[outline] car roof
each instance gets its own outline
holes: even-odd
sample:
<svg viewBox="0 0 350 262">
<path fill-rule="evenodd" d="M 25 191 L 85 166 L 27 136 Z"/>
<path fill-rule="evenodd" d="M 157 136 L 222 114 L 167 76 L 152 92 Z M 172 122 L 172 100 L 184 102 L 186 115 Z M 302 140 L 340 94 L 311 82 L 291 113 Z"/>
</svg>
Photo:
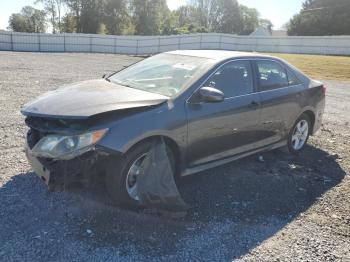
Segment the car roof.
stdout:
<svg viewBox="0 0 350 262">
<path fill-rule="evenodd" d="M 248 57 L 252 58 L 253 57 L 270 58 L 274 58 L 274 57 L 257 53 L 253 52 L 243 52 L 235 51 L 215 50 L 175 50 L 177 51 L 173 51 L 165 52 L 169 54 L 182 55 L 190 56 L 199 57 L 217 60 L 218 61 L 233 58 L 244 57 Z"/>
</svg>

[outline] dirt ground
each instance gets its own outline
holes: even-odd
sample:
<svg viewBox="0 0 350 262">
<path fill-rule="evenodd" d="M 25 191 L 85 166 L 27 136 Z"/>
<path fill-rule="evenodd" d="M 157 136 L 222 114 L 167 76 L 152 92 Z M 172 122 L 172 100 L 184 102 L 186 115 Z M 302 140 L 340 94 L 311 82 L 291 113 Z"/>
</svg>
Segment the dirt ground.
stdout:
<svg viewBox="0 0 350 262">
<path fill-rule="evenodd" d="M 309 141 L 309 145 L 299 157 L 293 157 L 278 150 L 263 154 L 264 161 L 259 161 L 256 155 L 183 179 L 180 189 L 183 197 L 190 207 L 188 216 L 183 219 L 172 220 L 145 213 L 136 213 L 113 207 L 102 186 L 90 189 L 76 187 L 62 193 L 49 193 L 43 183 L 32 171 L 25 157 L 23 149 L 26 127 L 19 110 L 22 105 L 46 91 L 70 82 L 96 78 L 141 59 L 139 57 L 99 54 L 61 54 L 0 52 L 0 261 L 9 261 L 171 261 L 344 261 L 350 260 L 350 88 L 350 84 L 327 80 L 327 106 L 322 129 Z"/>
</svg>

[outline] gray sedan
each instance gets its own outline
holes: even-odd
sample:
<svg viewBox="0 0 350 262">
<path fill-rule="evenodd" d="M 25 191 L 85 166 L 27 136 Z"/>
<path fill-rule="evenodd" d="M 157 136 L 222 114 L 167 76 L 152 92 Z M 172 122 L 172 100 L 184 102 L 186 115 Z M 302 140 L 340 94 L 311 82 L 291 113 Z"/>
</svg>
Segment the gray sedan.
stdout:
<svg viewBox="0 0 350 262">
<path fill-rule="evenodd" d="M 26 117 L 26 123 L 29 127 L 26 150 L 27 156 L 35 171 L 53 191 L 62 189 L 67 182 L 74 178 L 88 178 L 95 175 L 104 177 L 109 191 L 115 202 L 122 205 L 133 206 L 138 205 L 138 196 L 136 191 L 141 165 L 154 140 L 161 137 L 166 144 L 167 154 L 173 168 L 175 176 L 184 176 L 195 173 L 262 151 L 285 147 L 294 155 L 301 151 L 307 142 L 309 136 L 315 133 L 320 127 L 325 104 L 325 88 L 322 83 L 312 80 L 293 66 L 278 58 L 252 53 L 206 50 L 183 50 L 158 54 L 102 79 L 92 80 L 77 83 L 52 91 L 25 105 L 21 111 Z"/>
</svg>

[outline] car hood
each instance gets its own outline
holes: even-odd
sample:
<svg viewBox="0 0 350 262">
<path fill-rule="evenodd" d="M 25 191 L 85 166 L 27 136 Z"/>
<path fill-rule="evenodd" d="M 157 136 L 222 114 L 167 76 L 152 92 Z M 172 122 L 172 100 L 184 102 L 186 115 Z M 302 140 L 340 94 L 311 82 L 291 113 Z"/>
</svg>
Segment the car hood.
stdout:
<svg viewBox="0 0 350 262">
<path fill-rule="evenodd" d="M 21 113 L 26 116 L 35 116 L 57 118 L 64 118 L 83 119 L 98 114 L 118 110 L 151 106 L 160 104 L 170 99 L 165 96 L 119 85 L 109 82 L 104 79 L 99 79 L 80 82 L 49 92 L 39 97 L 35 100 L 23 106 Z"/>
</svg>

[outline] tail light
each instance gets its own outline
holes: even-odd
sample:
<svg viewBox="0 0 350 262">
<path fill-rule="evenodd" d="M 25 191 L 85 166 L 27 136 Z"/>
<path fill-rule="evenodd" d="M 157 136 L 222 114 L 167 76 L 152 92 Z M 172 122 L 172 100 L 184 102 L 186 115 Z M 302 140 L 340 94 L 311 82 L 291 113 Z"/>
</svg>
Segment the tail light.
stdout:
<svg viewBox="0 0 350 262">
<path fill-rule="evenodd" d="M 327 88 L 324 84 L 322 87 L 322 91 L 325 95 L 326 94 Z"/>
</svg>

